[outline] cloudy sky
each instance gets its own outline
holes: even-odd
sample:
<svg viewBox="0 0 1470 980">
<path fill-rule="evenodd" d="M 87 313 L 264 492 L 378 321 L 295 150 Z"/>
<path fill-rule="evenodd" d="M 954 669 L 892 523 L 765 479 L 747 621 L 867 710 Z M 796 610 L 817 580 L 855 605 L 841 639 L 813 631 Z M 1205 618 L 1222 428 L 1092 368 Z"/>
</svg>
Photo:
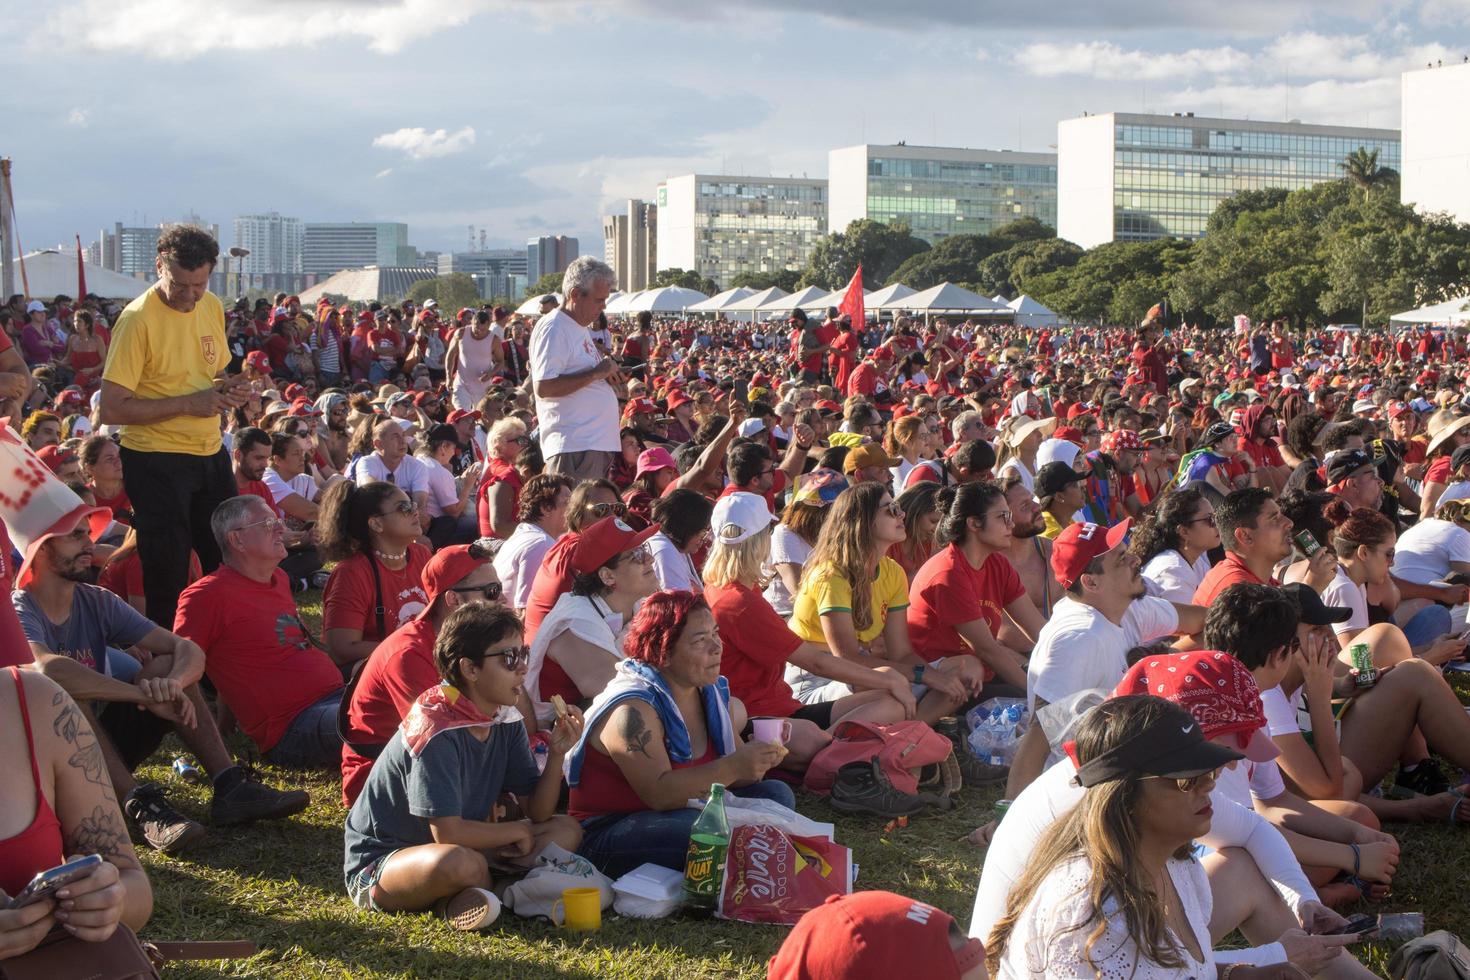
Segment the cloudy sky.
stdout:
<svg viewBox="0 0 1470 980">
<path fill-rule="evenodd" d="M 1045 151 L 1056 142 L 1056 120 L 1087 112 L 1160 111 L 1397 127 L 1400 71 L 1470 54 L 1470 0 L 1287 2 L 1283 0 L 903 0 L 753 0 L 716 4 L 701 0 L 46 0 L 0 0 L 5 23 L 17 27 L 3 106 L 22 242 L 27 249 L 95 238 L 101 226 L 171 220 L 192 211 L 222 226 L 227 245 L 233 215 L 271 210 L 308 220 L 399 220 L 419 248 L 464 249 L 468 224 L 485 228 L 493 244 L 521 244 L 528 235 L 564 233 L 581 237 L 584 252 L 601 249 L 600 213 L 619 198 L 652 196 L 661 177 L 691 172 L 822 176 L 828 149 L 866 141 Z"/>
</svg>

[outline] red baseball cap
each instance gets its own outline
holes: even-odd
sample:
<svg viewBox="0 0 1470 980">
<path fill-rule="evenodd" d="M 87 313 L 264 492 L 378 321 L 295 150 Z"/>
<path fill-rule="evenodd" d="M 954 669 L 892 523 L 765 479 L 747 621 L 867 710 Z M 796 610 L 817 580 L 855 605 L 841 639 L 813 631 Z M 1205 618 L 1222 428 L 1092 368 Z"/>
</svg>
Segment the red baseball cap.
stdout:
<svg viewBox="0 0 1470 980">
<path fill-rule="evenodd" d="M 675 388 L 670 391 L 667 397 L 667 408 L 670 413 L 678 407 L 685 404 L 693 403 L 694 399 L 687 394 L 683 389 Z"/>
<path fill-rule="evenodd" d="M 257 350 L 247 354 L 244 361 L 245 365 L 249 366 L 259 371 L 266 372 L 270 371 L 270 365 L 269 358 L 266 352 L 262 350 Z"/>
<path fill-rule="evenodd" d="M 317 417 L 322 414 L 312 403 L 304 397 L 293 401 L 287 412 L 288 416 L 295 417 Z"/>
<path fill-rule="evenodd" d="M 1086 415 L 1092 414 L 1092 410 L 1082 403 L 1076 403 L 1069 407 L 1067 415 L 1067 420 L 1071 420 Z"/>
<path fill-rule="evenodd" d="M 1126 519 L 1108 530 L 1095 523 L 1075 523 L 1064 529 L 1055 539 L 1051 561 L 1054 573 L 1063 588 L 1069 588 L 1094 559 L 1122 545 L 1131 529 L 1131 519 Z"/>
<path fill-rule="evenodd" d="M 306 398 L 307 394 L 306 389 L 299 383 L 293 383 L 284 388 L 283 397 L 289 401 L 294 401 L 300 398 Z"/>
<path fill-rule="evenodd" d="M 449 413 L 446 419 L 446 424 L 453 424 L 460 420 L 467 418 L 478 420 L 481 416 L 480 411 L 468 411 L 461 409 L 455 409 Z"/>
<path fill-rule="evenodd" d="M 60 467 L 69 463 L 78 461 L 78 457 L 75 452 L 57 445 L 48 445 L 36 451 L 36 456 L 54 473 L 58 471 Z"/>
<path fill-rule="evenodd" d="M 424 619 L 429 615 L 438 597 L 451 589 L 481 566 L 489 563 L 493 557 L 476 545 L 456 545 L 442 548 L 433 555 L 425 565 L 421 575 L 421 582 L 430 602 L 417 615 L 416 619 Z M 470 554 L 473 548 L 480 557 Z"/>
<path fill-rule="evenodd" d="M 661 411 L 656 403 L 647 398 L 634 398 L 627 403 L 622 414 L 625 420 L 639 414 L 645 414 L 660 415 Z"/>
<path fill-rule="evenodd" d="M 955 980 L 985 961 L 985 948 L 979 939 L 965 938 L 954 918 L 931 905 L 887 891 L 860 891 L 846 896 L 832 896 L 799 920 L 768 964 L 768 980 L 853 980 L 859 978 L 919 976 L 927 980 Z M 951 937 L 954 933 L 964 940 L 957 950 Z"/>
<path fill-rule="evenodd" d="M 1279 751 L 1266 730 L 1266 721 L 1258 687 L 1249 670 L 1236 658 L 1224 652 L 1206 650 L 1144 658 L 1133 665 L 1114 691 L 1113 696 L 1149 694 L 1171 701 L 1190 711 L 1208 740 L 1234 733 L 1240 751 L 1252 762 L 1267 762 L 1277 758 Z"/>
<path fill-rule="evenodd" d="M 659 525 L 653 524 L 641 531 L 635 531 L 618 516 L 609 516 L 582 530 L 572 552 L 569 564 L 573 572 L 580 574 L 593 571 L 603 566 L 613 557 L 638 546 L 659 531 Z"/>
<path fill-rule="evenodd" d="M 1082 448 L 1086 440 L 1084 436 L 1079 429 L 1069 426 L 1061 426 L 1054 431 L 1052 435 L 1053 438 L 1070 441 Z"/>
</svg>

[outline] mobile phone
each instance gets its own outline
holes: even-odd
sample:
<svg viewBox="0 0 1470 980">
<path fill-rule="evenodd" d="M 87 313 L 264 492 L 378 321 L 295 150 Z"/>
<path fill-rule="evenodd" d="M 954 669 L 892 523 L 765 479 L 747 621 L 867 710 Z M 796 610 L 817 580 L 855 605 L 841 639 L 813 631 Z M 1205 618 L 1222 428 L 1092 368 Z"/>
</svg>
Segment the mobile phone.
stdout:
<svg viewBox="0 0 1470 980">
<path fill-rule="evenodd" d="M 92 854 L 36 874 L 23 890 L 10 901 L 9 909 L 21 908 L 51 897 L 64 886 L 87 876 L 104 862 L 98 854 Z"/>
<path fill-rule="evenodd" d="M 1378 919 L 1376 915 L 1367 913 L 1360 913 L 1349 918 L 1343 926 L 1322 934 L 1325 935 L 1337 935 L 1356 934 L 1366 939 L 1378 931 Z"/>
<path fill-rule="evenodd" d="M 1323 547 L 1318 541 L 1313 534 L 1308 530 L 1304 530 L 1295 535 L 1295 540 L 1306 556 L 1310 558 Z"/>
</svg>

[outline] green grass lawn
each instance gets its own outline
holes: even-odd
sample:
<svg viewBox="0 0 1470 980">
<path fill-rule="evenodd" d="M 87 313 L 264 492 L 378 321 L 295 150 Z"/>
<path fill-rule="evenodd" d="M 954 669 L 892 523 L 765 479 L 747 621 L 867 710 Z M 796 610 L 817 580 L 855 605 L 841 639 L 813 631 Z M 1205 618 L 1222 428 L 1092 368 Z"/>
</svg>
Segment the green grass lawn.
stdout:
<svg viewBox="0 0 1470 980">
<path fill-rule="evenodd" d="M 764 977 L 766 962 L 784 940 L 785 928 L 673 917 L 653 922 L 621 919 L 608 913 L 600 933 L 572 934 L 507 913 L 487 934 L 458 934 L 436 919 L 420 915 L 389 916 L 356 910 L 342 885 L 343 817 L 337 774 L 304 775 L 266 768 L 263 775 L 272 785 L 309 788 L 314 800 L 308 811 L 291 820 L 211 831 L 204 845 L 180 859 L 139 849 L 155 890 L 155 912 L 143 935 L 159 939 L 251 939 L 261 951 L 249 960 L 171 966 L 168 976 L 330 977 L 663 978 Z M 929 902 L 967 923 L 984 854 L 962 839 L 972 827 L 987 820 L 997 792 L 964 791 L 955 811 L 914 816 L 908 826 L 884 835 L 881 820 L 838 815 L 819 799 L 801 796 L 798 807 L 814 819 L 836 823 L 838 842 L 852 848 L 860 870 L 856 887 L 888 889 Z M 1459 906 L 1468 831 L 1442 826 L 1398 826 L 1404 853 L 1391 899 L 1349 911 L 1423 911 L 1427 930 L 1443 928 L 1470 936 L 1470 917 Z M 209 799 L 203 788 L 178 779 L 168 766 L 179 745 L 171 739 L 139 775 L 163 784 L 177 806 L 205 822 Z M 1390 950 L 1368 943 L 1357 951 L 1382 974 Z M 319 610 L 303 606 L 309 619 Z"/>
</svg>

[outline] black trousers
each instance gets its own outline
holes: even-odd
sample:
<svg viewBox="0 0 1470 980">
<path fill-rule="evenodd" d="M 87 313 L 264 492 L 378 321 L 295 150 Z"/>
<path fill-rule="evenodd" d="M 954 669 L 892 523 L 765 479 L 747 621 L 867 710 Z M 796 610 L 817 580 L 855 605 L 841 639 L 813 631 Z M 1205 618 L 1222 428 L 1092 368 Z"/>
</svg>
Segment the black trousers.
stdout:
<svg viewBox="0 0 1470 980">
<path fill-rule="evenodd" d="M 187 585 L 191 550 L 197 553 L 204 575 L 218 568 L 222 556 L 210 528 L 210 517 L 220 503 L 239 494 L 227 451 L 222 448 L 212 456 L 157 452 L 145 452 L 121 448 L 125 488 L 134 510 L 133 525 L 137 533 L 148 619 L 172 631 L 179 596 Z"/>
</svg>

